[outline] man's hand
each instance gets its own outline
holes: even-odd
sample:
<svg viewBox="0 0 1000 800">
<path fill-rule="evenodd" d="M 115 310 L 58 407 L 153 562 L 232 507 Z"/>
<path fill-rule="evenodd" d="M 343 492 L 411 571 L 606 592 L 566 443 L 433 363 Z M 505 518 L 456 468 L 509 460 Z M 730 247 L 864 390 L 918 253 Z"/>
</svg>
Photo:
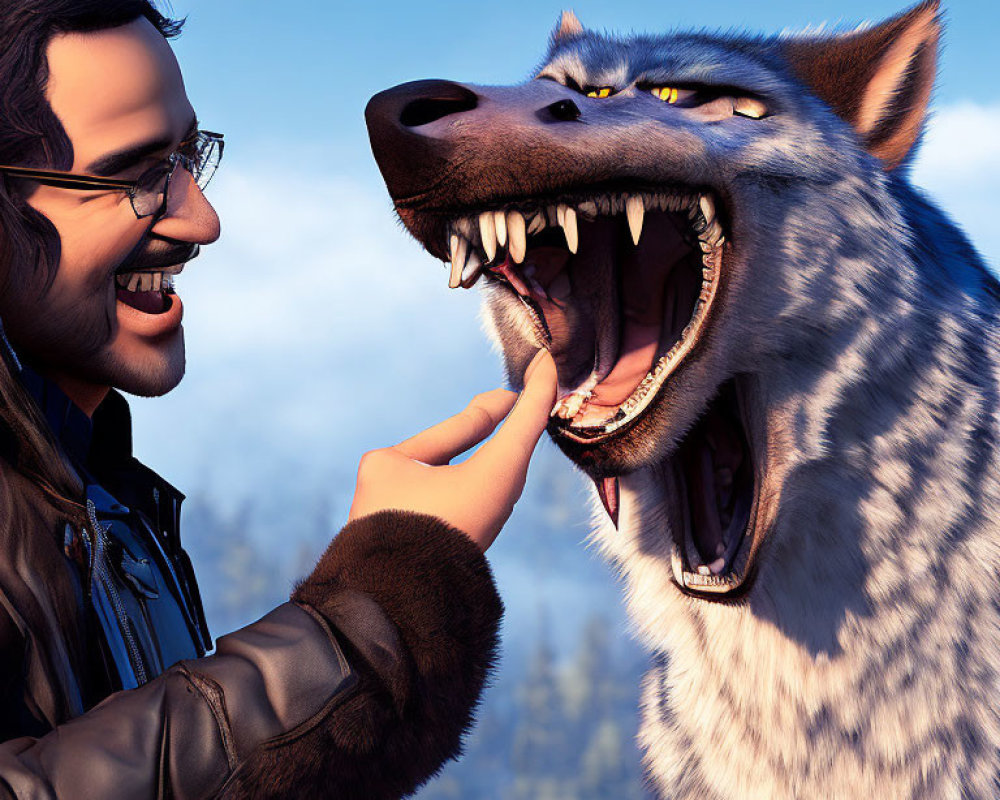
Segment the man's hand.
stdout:
<svg viewBox="0 0 1000 800">
<path fill-rule="evenodd" d="M 548 421 L 556 396 L 556 366 L 550 354 L 544 349 L 538 352 L 526 371 L 525 389 L 520 394 L 500 389 L 477 395 L 464 411 L 394 446 L 369 452 L 361 459 L 355 494 L 348 519 L 352 520 L 388 508 L 432 514 L 469 535 L 484 551 L 491 545 L 510 515 L 524 487 L 530 457 Z M 506 415 L 506 420 L 493 437 L 465 462 L 453 466 L 448 462 L 488 437 Z"/>
</svg>

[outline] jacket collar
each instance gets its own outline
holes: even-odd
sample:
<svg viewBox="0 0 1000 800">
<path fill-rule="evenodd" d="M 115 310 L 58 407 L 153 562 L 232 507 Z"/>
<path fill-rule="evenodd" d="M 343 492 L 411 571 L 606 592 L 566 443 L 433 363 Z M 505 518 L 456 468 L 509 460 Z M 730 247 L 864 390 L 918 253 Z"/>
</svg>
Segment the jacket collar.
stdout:
<svg viewBox="0 0 1000 800">
<path fill-rule="evenodd" d="M 133 456 L 131 415 L 127 401 L 118 391 L 112 389 L 90 418 L 53 382 L 44 378 L 28 366 L 23 366 L 20 375 L 23 383 L 42 411 L 54 435 L 86 482 L 102 484 L 126 504 L 137 508 L 158 521 L 168 535 L 176 536 L 180 503 L 185 498 L 182 493 Z"/>
</svg>

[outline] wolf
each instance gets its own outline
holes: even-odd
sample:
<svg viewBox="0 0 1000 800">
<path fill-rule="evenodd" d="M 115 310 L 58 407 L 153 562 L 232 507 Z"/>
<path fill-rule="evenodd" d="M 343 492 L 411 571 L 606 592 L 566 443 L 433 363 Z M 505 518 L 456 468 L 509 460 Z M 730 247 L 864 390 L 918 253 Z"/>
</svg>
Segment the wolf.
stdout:
<svg viewBox="0 0 1000 800">
<path fill-rule="evenodd" d="M 663 797 L 721 800 L 827 798 L 978 798 L 1000 797 L 1000 492 L 998 399 L 1000 285 L 960 229 L 910 183 L 908 173 L 928 116 L 942 27 L 938 2 L 924 2 L 880 24 L 850 30 L 771 36 L 692 33 L 617 38 L 585 29 L 570 11 L 562 15 L 542 65 L 520 86 L 485 87 L 440 80 L 409 82 L 374 96 L 366 111 L 373 151 L 401 221 L 430 254 L 448 262 L 451 287 L 481 286 L 487 318 L 515 387 L 537 348 L 548 347 L 557 361 L 560 390 L 548 433 L 594 485 L 595 539 L 625 580 L 629 612 L 652 658 L 644 686 L 640 737 L 649 784 Z"/>
</svg>

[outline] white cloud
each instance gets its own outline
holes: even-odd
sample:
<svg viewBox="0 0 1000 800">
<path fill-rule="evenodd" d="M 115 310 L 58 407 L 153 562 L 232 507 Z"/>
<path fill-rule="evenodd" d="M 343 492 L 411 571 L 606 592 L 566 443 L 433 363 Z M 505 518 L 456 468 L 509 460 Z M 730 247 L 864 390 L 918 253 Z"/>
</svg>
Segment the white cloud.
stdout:
<svg viewBox="0 0 1000 800">
<path fill-rule="evenodd" d="M 914 182 L 921 187 L 964 228 L 976 246 L 994 268 L 1000 266 L 1000 229 L 995 222 L 1000 216 L 1000 134 L 1000 105 L 976 105 L 969 102 L 941 109 L 933 116 L 913 172 Z"/>
<path fill-rule="evenodd" d="M 941 109 L 932 116 L 920 156 L 919 169 L 925 176 L 950 180 L 961 180 L 982 181 L 988 173 L 996 176 L 1000 170 L 1000 104 L 983 106 L 968 102 Z"/>
</svg>

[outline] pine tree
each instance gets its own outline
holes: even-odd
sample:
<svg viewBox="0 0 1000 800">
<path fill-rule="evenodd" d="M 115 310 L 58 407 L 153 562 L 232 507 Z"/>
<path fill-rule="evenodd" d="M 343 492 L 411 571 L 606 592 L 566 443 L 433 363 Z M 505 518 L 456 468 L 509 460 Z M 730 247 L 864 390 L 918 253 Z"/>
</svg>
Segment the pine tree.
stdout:
<svg viewBox="0 0 1000 800">
<path fill-rule="evenodd" d="M 563 785 L 569 781 L 573 765 L 568 738 L 568 724 L 564 714 L 554 655 L 547 632 L 547 626 L 543 625 L 538 647 L 533 655 L 524 681 L 518 692 L 519 723 L 513 736 L 511 765 L 515 775 L 514 797 L 520 800 L 534 800 L 543 797 L 553 800 L 563 797 Z"/>
<path fill-rule="evenodd" d="M 579 648 L 562 684 L 568 718 L 574 724 L 588 724 L 595 728 L 599 722 L 612 716 L 616 702 L 622 692 L 617 683 L 611 649 L 611 629 L 606 617 L 594 616 L 589 619 L 582 632 Z"/>
</svg>

